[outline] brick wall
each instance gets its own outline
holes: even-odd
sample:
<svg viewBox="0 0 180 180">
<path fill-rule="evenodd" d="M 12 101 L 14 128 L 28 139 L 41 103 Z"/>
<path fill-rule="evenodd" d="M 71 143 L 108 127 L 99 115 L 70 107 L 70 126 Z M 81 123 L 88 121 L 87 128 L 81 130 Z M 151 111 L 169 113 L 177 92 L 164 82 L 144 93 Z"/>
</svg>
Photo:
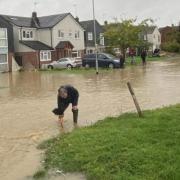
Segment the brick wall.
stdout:
<svg viewBox="0 0 180 180">
<path fill-rule="evenodd" d="M 8 56 L 8 69 L 11 73 L 12 69 L 12 58 L 14 57 L 14 53 L 9 53 Z"/>
<path fill-rule="evenodd" d="M 38 69 L 40 65 L 39 64 L 39 53 L 37 52 L 22 52 L 20 53 L 16 53 L 15 56 L 20 56 L 22 59 L 22 66 L 24 70 L 29 70 Z"/>
</svg>

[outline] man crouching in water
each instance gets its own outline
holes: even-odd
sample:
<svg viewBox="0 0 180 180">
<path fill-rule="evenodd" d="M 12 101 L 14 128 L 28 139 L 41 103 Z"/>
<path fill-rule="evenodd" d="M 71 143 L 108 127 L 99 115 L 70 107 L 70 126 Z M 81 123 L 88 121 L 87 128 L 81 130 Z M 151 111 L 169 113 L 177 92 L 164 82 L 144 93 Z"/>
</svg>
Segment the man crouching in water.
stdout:
<svg viewBox="0 0 180 180">
<path fill-rule="evenodd" d="M 54 109 L 53 112 L 54 114 L 59 116 L 59 119 L 61 127 L 63 128 L 63 122 L 64 112 L 69 105 L 71 103 L 72 103 L 72 107 L 73 117 L 74 124 L 75 126 L 77 125 L 78 117 L 78 102 L 79 94 L 77 90 L 73 86 L 69 85 L 63 85 L 65 86 L 61 86 L 58 90 L 58 94 L 57 98 L 58 108 Z"/>
</svg>

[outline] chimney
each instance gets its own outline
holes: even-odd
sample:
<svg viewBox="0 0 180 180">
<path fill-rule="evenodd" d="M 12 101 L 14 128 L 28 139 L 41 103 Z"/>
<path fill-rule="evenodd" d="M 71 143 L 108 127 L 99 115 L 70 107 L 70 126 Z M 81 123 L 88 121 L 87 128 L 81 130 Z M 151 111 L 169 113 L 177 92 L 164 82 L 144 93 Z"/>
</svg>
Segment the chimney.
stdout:
<svg viewBox="0 0 180 180">
<path fill-rule="evenodd" d="M 39 20 L 37 16 L 37 12 L 33 11 L 35 12 L 32 12 L 31 25 L 33 27 L 34 27 L 38 28 L 40 25 L 40 24 Z"/>
<path fill-rule="evenodd" d="M 75 20 L 78 22 L 79 22 L 79 17 L 76 16 Z"/>
<path fill-rule="evenodd" d="M 32 18 L 36 19 L 37 17 L 37 12 L 33 11 L 35 12 L 32 12 Z"/>
</svg>

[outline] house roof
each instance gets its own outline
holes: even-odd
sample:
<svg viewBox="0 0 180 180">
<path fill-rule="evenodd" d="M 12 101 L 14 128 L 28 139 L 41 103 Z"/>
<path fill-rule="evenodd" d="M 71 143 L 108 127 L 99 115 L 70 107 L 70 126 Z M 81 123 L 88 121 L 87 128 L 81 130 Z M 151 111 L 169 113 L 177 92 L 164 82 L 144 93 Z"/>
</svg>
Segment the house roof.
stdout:
<svg viewBox="0 0 180 180">
<path fill-rule="evenodd" d="M 61 41 L 57 44 L 56 48 L 62 49 L 66 47 L 67 46 L 71 46 L 73 49 L 74 47 L 70 41 Z"/>
<path fill-rule="evenodd" d="M 80 23 L 85 30 L 87 30 L 90 26 L 94 26 L 94 20 L 89 20 L 85 21 L 81 21 Z M 98 22 L 96 19 L 95 22 L 101 27 L 102 27 Z"/>
<path fill-rule="evenodd" d="M 27 46 L 32 49 L 37 50 L 52 50 L 54 49 L 49 46 L 39 41 L 20 41 L 20 43 L 26 46 Z"/>
<path fill-rule="evenodd" d="M 167 27 L 163 27 L 159 28 L 160 33 L 161 31 L 174 30 L 178 30 L 180 27 L 178 26 L 165 26 Z"/>
<path fill-rule="evenodd" d="M 87 21 L 82 21 L 80 22 L 81 26 L 85 29 L 86 33 L 85 31 L 85 46 L 88 47 L 94 47 L 95 45 L 95 41 L 94 37 L 93 40 L 89 40 L 88 35 L 89 32 L 93 33 L 93 37 L 94 35 L 94 20 L 89 20 Z M 98 43 L 100 39 L 100 34 L 103 33 L 104 33 L 104 31 L 103 26 L 100 25 L 97 20 L 95 21 L 96 25 L 96 33 Z"/>
<path fill-rule="evenodd" d="M 37 17 L 39 21 L 39 27 L 37 28 L 50 28 L 54 26 L 61 21 L 68 15 L 70 15 L 70 13 L 63 13 L 65 14 L 60 14 L 47 16 Z M 32 24 L 32 17 L 23 17 L 8 15 L 1 15 L 3 18 L 9 22 L 10 22 L 17 26 L 22 27 L 28 27 L 32 28 L 33 27 Z"/>
<path fill-rule="evenodd" d="M 150 26 L 145 29 L 145 30 L 147 34 L 152 34 L 156 28 L 156 26 Z"/>
</svg>

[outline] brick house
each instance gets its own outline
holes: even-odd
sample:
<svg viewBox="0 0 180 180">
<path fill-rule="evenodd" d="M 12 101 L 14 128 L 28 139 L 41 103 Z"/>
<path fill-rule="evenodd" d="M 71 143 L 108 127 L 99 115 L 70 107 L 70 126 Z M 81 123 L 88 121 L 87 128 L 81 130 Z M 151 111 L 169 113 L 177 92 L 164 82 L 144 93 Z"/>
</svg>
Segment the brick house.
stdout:
<svg viewBox="0 0 180 180">
<path fill-rule="evenodd" d="M 180 31 L 180 27 L 176 26 L 168 26 L 160 28 L 159 29 L 159 30 L 161 34 L 161 39 L 162 45 L 166 43 L 171 41 L 172 40 L 172 36 L 178 31 Z"/>
<path fill-rule="evenodd" d="M 81 56 L 83 55 L 85 47 L 84 44 L 84 30 L 82 26 L 78 23 L 70 13 L 61 14 L 39 17 L 37 17 L 37 13 L 33 12 L 31 17 L 21 17 L 5 15 L 0 15 L 0 22 L 3 21 L 10 25 L 6 28 L 9 32 L 11 28 L 11 33 L 10 40 L 14 47 L 14 54 L 15 60 L 19 66 L 21 66 L 25 69 L 32 69 L 37 68 L 37 69 L 41 68 L 43 64 L 46 64 L 54 60 L 57 60 L 62 57 Z M 8 69 L 11 70 L 11 68 Z"/>
</svg>

